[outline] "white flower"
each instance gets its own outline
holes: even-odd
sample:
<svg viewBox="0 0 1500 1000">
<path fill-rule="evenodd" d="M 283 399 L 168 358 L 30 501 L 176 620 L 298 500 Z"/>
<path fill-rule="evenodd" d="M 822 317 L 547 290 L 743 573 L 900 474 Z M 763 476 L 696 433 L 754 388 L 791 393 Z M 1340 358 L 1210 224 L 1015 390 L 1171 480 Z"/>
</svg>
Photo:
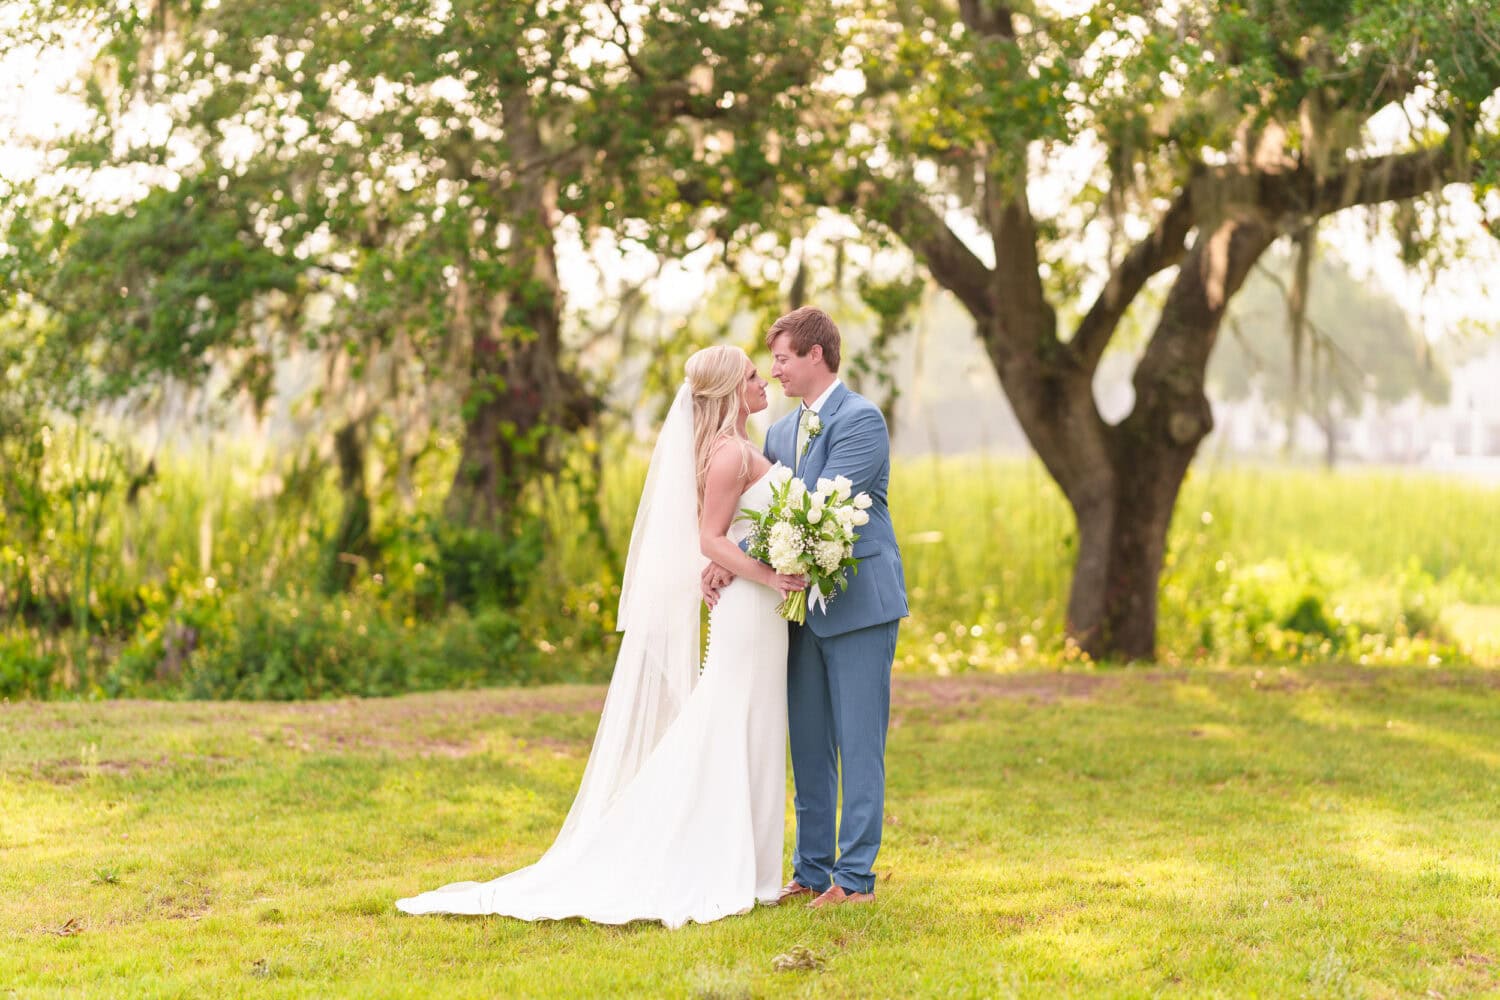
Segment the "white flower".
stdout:
<svg viewBox="0 0 1500 1000">
<path fill-rule="evenodd" d="M 835 509 L 835 516 L 841 526 L 847 528 L 854 523 L 853 518 L 854 514 L 858 512 L 848 506 L 840 506 Z"/>
<path fill-rule="evenodd" d="M 809 524 L 818 524 L 822 519 L 824 511 L 822 507 L 815 502 L 806 515 L 806 519 Z"/>
<path fill-rule="evenodd" d="M 833 481 L 835 494 L 841 499 L 847 499 L 852 489 L 852 482 L 846 476 L 838 475 Z"/>
<path fill-rule="evenodd" d="M 834 493 L 835 485 L 835 481 L 827 478 L 818 478 L 816 486 L 816 490 L 818 495 L 826 498 Z"/>
<path fill-rule="evenodd" d="M 867 493 L 862 492 L 853 497 L 853 504 L 857 509 L 866 510 L 871 507 L 873 501 Z"/>
<path fill-rule="evenodd" d="M 855 526 L 862 526 L 868 523 L 869 519 L 869 515 L 863 510 L 855 510 L 851 519 L 851 523 Z"/>
<path fill-rule="evenodd" d="M 831 573 L 835 571 L 844 557 L 845 546 L 837 541 L 821 541 L 816 547 L 815 560 L 819 568 L 825 573 Z"/>
<path fill-rule="evenodd" d="M 796 573 L 801 570 L 802 538 L 795 526 L 787 522 L 779 522 L 771 528 L 769 543 L 769 562 L 778 573 Z"/>
<path fill-rule="evenodd" d="M 789 468 L 783 465 L 779 465 L 772 470 L 770 477 L 770 482 L 774 485 L 780 486 L 785 484 L 791 480 L 793 476 L 793 471 Z"/>
<path fill-rule="evenodd" d="M 808 414 L 805 422 L 805 426 L 809 437 L 814 437 L 820 433 L 822 428 L 820 417 L 816 412 Z"/>
<path fill-rule="evenodd" d="M 800 506 L 807 492 L 806 487 L 802 480 L 794 478 L 790 480 L 790 484 L 788 488 L 788 501 L 794 505 Z"/>
</svg>

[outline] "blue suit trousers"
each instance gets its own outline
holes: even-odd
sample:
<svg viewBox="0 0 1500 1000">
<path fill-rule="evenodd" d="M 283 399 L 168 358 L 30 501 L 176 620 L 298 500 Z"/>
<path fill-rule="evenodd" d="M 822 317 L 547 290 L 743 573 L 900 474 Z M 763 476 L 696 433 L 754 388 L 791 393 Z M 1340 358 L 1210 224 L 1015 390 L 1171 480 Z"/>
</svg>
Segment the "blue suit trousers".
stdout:
<svg viewBox="0 0 1500 1000">
<path fill-rule="evenodd" d="M 792 872 L 797 882 L 821 893 L 835 882 L 847 892 L 873 892 L 873 866 L 880 844 L 883 819 L 885 778 L 884 754 L 890 707 L 890 682 L 899 623 L 894 621 L 823 638 L 804 626 L 790 625 L 788 669 L 789 737 L 794 769 L 797 830 Z M 837 810 L 841 784 L 842 808 Z"/>
</svg>

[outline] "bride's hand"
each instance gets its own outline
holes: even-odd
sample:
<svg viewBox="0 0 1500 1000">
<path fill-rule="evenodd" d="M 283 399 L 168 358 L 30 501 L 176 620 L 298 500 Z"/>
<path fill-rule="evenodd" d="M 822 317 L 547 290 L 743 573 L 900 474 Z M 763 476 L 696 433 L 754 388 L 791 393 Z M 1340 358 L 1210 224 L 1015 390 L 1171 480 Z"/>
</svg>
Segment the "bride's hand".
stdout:
<svg viewBox="0 0 1500 1000">
<path fill-rule="evenodd" d="M 808 578 L 803 575 L 793 575 L 774 573 L 770 584 L 772 588 L 778 591 L 783 599 L 787 598 L 790 594 L 806 589 L 808 585 Z"/>
</svg>

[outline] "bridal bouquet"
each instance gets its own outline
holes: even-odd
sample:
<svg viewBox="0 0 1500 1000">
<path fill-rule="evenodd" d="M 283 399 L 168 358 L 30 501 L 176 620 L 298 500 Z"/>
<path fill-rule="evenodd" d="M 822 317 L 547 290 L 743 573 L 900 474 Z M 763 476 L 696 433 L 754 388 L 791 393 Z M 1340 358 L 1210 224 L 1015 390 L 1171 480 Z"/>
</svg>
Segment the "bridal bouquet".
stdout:
<svg viewBox="0 0 1500 1000">
<path fill-rule="evenodd" d="M 845 477 L 819 479 L 815 490 L 810 490 L 785 467 L 778 467 L 771 475 L 772 500 L 764 513 L 746 508 L 740 514 L 750 525 L 746 551 L 752 557 L 768 563 L 777 573 L 808 576 L 809 590 L 792 593 L 778 607 L 778 613 L 787 620 L 805 624 L 809 599 L 820 609 L 846 582 L 846 568 L 857 573 L 858 561 L 851 553 L 859 534 L 855 529 L 867 523 L 871 498 L 864 492 L 851 496 L 852 483 Z"/>
</svg>

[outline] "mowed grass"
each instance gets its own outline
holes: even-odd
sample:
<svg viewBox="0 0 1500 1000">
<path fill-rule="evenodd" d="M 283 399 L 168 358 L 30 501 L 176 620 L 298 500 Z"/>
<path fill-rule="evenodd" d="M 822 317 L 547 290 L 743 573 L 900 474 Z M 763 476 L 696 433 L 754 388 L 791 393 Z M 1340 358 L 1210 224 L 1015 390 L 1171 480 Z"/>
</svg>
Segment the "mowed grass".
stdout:
<svg viewBox="0 0 1500 1000">
<path fill-rule="evenodd" d="M 415 918 L 394 911 L 394 899 L 456 879 L 491 877 L 534 859 L 549 843 L 569 804 L 585 758 L 603 689 L 563 687 L 426 694 L 386 700 L 283 705 L 196 703 L 25 703 L 0 707 L 0 994 L 181 997 L 764 996 L 1500 996 L 1500 675 L 1485 670 L 1322 666 L 1292 669 L 1106 670 L 931 678 L 898 673 L 888 761 L 888 816 L 875 905 L 818 912 L 787 906 L 670 932 L 654 925 L 527 924 L 500 918 Z M 790 954 L 817 968 L 776 968 Z"/>
</svg>

